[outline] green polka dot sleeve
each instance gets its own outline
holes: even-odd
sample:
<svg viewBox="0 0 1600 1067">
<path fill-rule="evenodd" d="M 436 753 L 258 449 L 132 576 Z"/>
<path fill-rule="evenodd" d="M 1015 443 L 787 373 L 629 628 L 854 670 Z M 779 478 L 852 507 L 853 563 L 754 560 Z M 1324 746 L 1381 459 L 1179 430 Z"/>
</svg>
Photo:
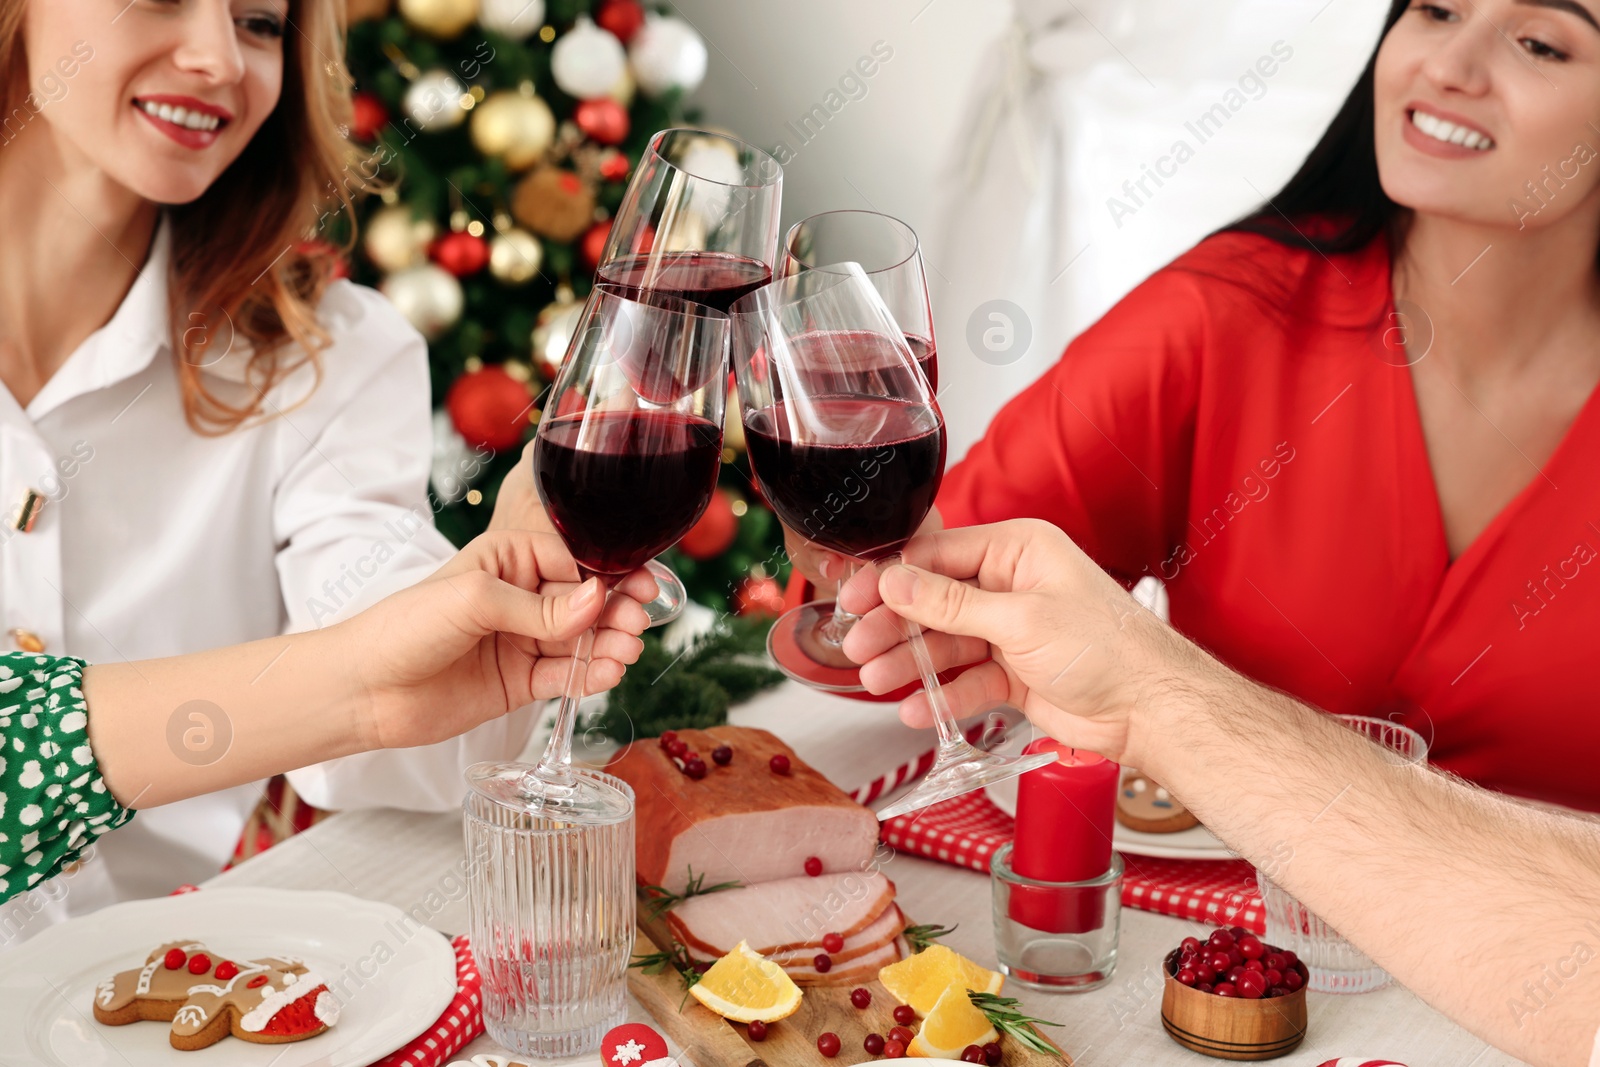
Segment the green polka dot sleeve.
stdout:
<svg viewBox="0 0 1600 1067">
<path fill-rule="evenodd" d="M 134 813 L 116 803 L 103 781 L 88 741 L 87 710 L 82 691 L 83 660 L 26 653 L 0 653 L 0 903 L 39 884 L 79 858 L 92 839 L 127 822 Z"/>
</svg>

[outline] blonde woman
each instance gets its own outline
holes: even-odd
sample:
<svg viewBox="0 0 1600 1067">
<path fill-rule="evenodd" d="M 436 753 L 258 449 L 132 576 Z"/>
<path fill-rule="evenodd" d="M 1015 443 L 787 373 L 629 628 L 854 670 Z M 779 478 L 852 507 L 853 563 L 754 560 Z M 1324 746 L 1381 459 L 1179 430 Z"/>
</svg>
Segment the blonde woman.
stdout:
<svg viewBox="0 0 1600 1067">
<path fill-rule="evenodd" d="M 6 646 L 106 664 L 181 654 L 317 627 L 430 574 L 452 551 L 433 527 L 426 484 L 429 461 L 429 383 L 424 342 L 377 293 L 329 277 L 330 262 L 300 250 L 319 218 L 345 210 L 360 184 L 360 160 L 339 132 L 349 104 L 341 36 L 342 0 L 3 0 L 0 6 L 0 516 L 0 637 Z M 0 919 L 0 943 L 32 934 L 53 916 L 156 893 L 214 872 L 227 858 L 261 790 L 247 785 L 154 810 L 107 837 L 50 900 L 21 898 Z M 334 809 L 377 804 L 440 810 L 458 802 L 464 765 L 520 751 L 532 726 L 527 713 L 495 719 L 443 745 L 341 759 L 290 774 L 290 783 L 309 803 Z"/>
</svg>

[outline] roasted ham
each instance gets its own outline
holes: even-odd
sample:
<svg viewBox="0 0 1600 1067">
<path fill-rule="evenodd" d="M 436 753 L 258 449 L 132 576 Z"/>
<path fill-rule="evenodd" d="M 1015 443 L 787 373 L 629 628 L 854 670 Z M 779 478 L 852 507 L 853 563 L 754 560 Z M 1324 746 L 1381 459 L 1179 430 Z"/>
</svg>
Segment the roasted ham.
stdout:
<svg viewBox="0 0 1600 1067">
<path fill-rule="evenodd" d="M 872 926 L 892 905 L 895 887 L 881 872 L 869 871 L 783 879 L 692 897 L 678 904 L 667 915 L 668 926 L 675 938 L 696 954 L 717 959 L 743 940 L 762 955 L 793 951 L 817 945 L 825 934 L 832 932 L 847 938 Z"/>
</svg>

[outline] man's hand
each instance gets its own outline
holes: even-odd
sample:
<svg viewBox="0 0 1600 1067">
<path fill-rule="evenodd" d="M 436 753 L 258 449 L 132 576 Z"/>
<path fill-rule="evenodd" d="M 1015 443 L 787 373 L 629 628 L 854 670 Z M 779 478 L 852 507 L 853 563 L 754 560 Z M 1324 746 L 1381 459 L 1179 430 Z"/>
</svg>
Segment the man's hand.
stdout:
<svg viewBox="0 0 1600 1067">
<path fill-rule="evenodd" d="M 915 680 L 918 673 L 903 635 L 902 616 L 927 628 L 929 649 L 939 670 L 991 656 L 944 687 L 955 713 L 968 714 L 1004 701 L 1023 709 L 1045 732 L 1069 744 L 1101 752 L 1118 761 L 1138 764 L 1140 739 L 1131 714 L 1143 688 L 1165 677 L 1171 663 L 1197 655 L 1051 524 L 1036 520 L 1016 520 L 988 526 L 957 529 L 914 538 L 902 552 L 907 565 L 890 567 L 880 575 L 868 568 L 851 580 L 840 599 L 845 609 L 864 615 L 845 640 L 845 653 L 862 664 L 862 683 L 873 693 L 884 693 Z M 901 703 L 901 716 L 910 725 L 930 725 L 931 713 L 925 694 L 918 692 Z"/>
<path fill-rule="evenodd" d="M 850 576 L 853 570 L 862 566 L 861 561 L 819 545 L 783 525 L 786 552 L 793 566 L 801 571 L 823 598 L 832 593 L 836 585 Z M 931 510 L 917 532 L 918 536 L 928 535 L 943 529 L 942 519 L 936 508 Z"/>
</svg>

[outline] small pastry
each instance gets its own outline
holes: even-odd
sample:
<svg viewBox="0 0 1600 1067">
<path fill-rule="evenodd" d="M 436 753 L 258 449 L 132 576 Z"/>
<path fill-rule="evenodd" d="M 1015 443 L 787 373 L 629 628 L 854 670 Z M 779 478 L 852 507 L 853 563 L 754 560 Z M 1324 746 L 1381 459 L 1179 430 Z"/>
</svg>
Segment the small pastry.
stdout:
<svg viewBox="0 0 1600 1067">
<path fill-rule="evenodd" d="M 1198 819 L 1166 789 L 1138 771 L 1131 771 L 1123 777 L 1118 793 L 1115 812 L 1117 820 L 1131 830 L 1152 833 L 1174 833 L 1200 825 Z"/>
</svg>

